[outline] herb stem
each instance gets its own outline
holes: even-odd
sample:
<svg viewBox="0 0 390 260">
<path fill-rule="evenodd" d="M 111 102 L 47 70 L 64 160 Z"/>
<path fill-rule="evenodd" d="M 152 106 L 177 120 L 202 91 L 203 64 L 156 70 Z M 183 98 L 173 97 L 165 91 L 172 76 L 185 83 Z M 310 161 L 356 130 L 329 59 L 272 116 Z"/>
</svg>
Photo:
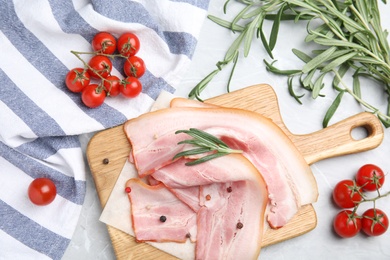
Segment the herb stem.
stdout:
<svg viewBox="0 0 390 260">
<path fill-rule="evenodd" d="M 356 9 L 354 5 L 350 5 L 349 7 L 356 17 L 357 17 L 367 30 L 370 30 L 370 28 L 368 24 L 366 23 L 365 19 L 361 16 L 360 12 Z"/>
<path fill-rule="evenodd" d="M 384 114 L 378 109 L 368 103 L 361 98 L 357 95 L 345 84 L 340 75 L 336 70 L 333 70 L 333 71 L 341 84 L 343 85 L 344 89 L 344 91 L 348 92 L 355 100 L 368 109 L 372 111 L 372 113 L 373 113 L 382 117 L 386 119 L 386 120 L 390 120 L 390 116 Z"/>
<path fill-rule="evenodd" d="M 189 166 L 199 164 L 210 160 L 215 158 L 234 153 L 243 153 L 243 150 L 234 149 L 230 148 L 226 143 L 214 136 L 208 133 L 198 129 L 194 128 L 190 128 L 189 130 L 180 130 L 176 131 L 176 134 L 183 133 L 190 135 L 194 139 L 183 140 L 177 144 L 188 144 L 192 145 L 197 148 L 192 149 L 180 152 L 173 157 L 173 161 L 174 160 L 181 157 L 189 157 L 199 155 L 204 155 L 198 159 L 185 163 Z"/>
<path fill-rule="evenodd" d="M 378 191 L 378 196 L 371 198 L 367 198 L 363 197 L 363 200 L 359 203 L 366 202 L 375 202 L 379 199 L 386 197 L 389 195 L 390 195 L 390 191 L 389 191 L 384 194 L 380 194 L 379 189 Z"/>
<path fill-rule="evenodd" d="M 325 116 L 323 123 L 324 128 L 334 114 L 341 101 L 344 92 L 348 93 L 365 108 L 378 116 L 385 127 L 390 127 L 390 48 L 387 38 L 388 33 L 382 29 L 378 4 L 376 0 L 371 1 L 357 0 L 349 1 L 335 0 L 266 0 L 260 1 L 238 0 L 236 1 L 245 5 L 230 23 L 214 16 L 207 16 L 213 21 L 221 26 L 229 29 L 238 35 L 227 51 L 223 60 L 217 63 L 217 69 L 208 75 L 196 85 L 188 96 L 200 100 L 200 95 L 217 73 L 222 70 L 225 66 L 233 61 L 234 65 L 232 71 L 236 67 L 239 48 L 243 46 L 243 56 L 247 57 L 254 37 L 260 38 L 267 53 L 273 59 L 273 50 L 275 46 L 281 20 L 308 20 L 306 42 L 313 42 L 322 48 L 314 52 L 314 57 L 293 49 L 294 54 L 306 64 L 299 70 L 294 69 L 286 70 L 277 69 L 272 62 L 268 63 L 264 60 L 267 70 L 278 75 L 284 75 L 288 77 L 287 81 L 288 91 L 300 104 L 300 99 L 303 95 L 296 95 L 293 90 L 292 81 L 294 77 L 299 77 L 301 87 L 306 90 L 312 92 L 312 98 L 323 96 L 320 92 L 325 85 L 323 80 L 326 73 L 334 72 L 333 87 L 341 93 L 335 99 Z M 384 92 L 388 95 L 388 106 L 385 112 L 380 111 L 362 98 L 360 87 L 360 77 L 365 77 L 376 80 L 384 86 Z M 353 89 L 348 87 L 341 79 L 349 69 L 353 70 Z M 273 20 L 273 24 L 268 40 L 263 30 L 263 23 L 264 19 Z M 229 87 L 232 80 L 232 72 L 228 80 L 227 92 L 231 91 Z M 308 27 L 313 23 L 318 25 L 314 30 Z M 225 0 L 224 13 L 226 13 L 227 3 L 233 1 Z M 336 87 L 341 82 L 344 89 Z M 385 0 L 381 1 L 386 4 Z"/>
</svg>

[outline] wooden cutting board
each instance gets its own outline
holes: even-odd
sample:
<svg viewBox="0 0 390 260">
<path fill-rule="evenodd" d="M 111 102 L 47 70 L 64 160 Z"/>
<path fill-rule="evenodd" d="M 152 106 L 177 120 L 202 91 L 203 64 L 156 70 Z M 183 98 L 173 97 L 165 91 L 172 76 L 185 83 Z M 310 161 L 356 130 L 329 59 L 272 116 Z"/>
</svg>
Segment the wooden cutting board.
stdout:
<svg viewBox="0 0 390 260">
<path fill-rule="evenodd" d="M 218 105 L 245 109 L 255 111 L 273 120 L 290 138 L 304 157 L 309 165 L 322 159 L 365 151 L 376 147 L 383 141 L 383 128 L 376 116 L 365 112 L 352 117 L 317 132 L 304 135 L 293 135 L 286 127 L 281 118 L 276 95 L 271 86 L 264 84 L 259 84 L 207 100 L 207 102 Z M 93 176 L 100 201 L 103 209 L 130 152 L 129 143 L 124 134 L 122 125 L 101 132 L 92 137 L 87 148 L 87 158 Z M 132 236 L 110 226 L 107 226 L 117 259 L 174 259 L 176 258 L 145 243 L 137 243 Z M 267 231 L 262 242 L 263 247 L 302 235 L 314 229 L 317 223 L 316 213 L 312 205 L 303 206 L 295 217 L 285 226 L 279 229 Z M 359 140 L 354 140 L 351 135 L 351 130 L 357 127 L 364 127 L 367 131 L 367 137 Z"/>
</svg>

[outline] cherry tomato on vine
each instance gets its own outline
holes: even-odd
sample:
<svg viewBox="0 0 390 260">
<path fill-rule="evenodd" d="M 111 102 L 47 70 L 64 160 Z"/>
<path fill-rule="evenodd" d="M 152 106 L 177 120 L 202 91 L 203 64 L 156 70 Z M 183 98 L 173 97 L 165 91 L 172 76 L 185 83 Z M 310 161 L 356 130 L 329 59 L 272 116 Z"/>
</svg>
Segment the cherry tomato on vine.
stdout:
<svg viewBox="0 0 390 260">
<path fill-rule="evenodd" d="M 343 210 L 336 215 L 333 221 L 333 226 L 334 230 L 340 237 L 347 238 L 353 237 L 359 233 L 362 227 L 361 219 L 359 217 L 356 213 L 354 213 L 350 210 Z"/>
<path fill-rule="evenodd" d="M 88 64 L 91 68 L 92 69 L 88 69 L 88 71 L 91 77 L 100 79 L 99 75 L 104 78 L 108 77 L 110 75 L 112 68 L 112 63 L 110 59 L 108 57 L 100 55 L 95 55 L 97 56 L 92 57 Z"/>
<path fill-rule="evenodd" d="M 56 196 L 56 187 L 53 181 L 47 178 L 37 178 L 30 183 L 28 190 L 28 194 L 30 201 L 36 205 L 42 206 L 50 204 L 55 198 Z"/>
<path fill-rule="evenodd" d="M 379 167 L 373 164 L 366 164 L 361 167 L 358 171 L 356 175 L 356 181 L 357 185 L 361 186 L 364 191 L 375 191 L 380 188 L 381 188 L 384 183 L 385 179 L 385 176 L 383 170 Z"/>
<path fill-rule="evenodd" d="M 85 88 L 82 92 L 81 99 L 82 97 L 82 102 L 88 107 L 93 108 L 97 107 L 103 104 L 106 97 L 106 93 L 102 87 L 96 84 L 91 84 Z"/>
<path fill-rule="evenodd" d="M 68 72 L 65 79 L 65 83 L 68 89 L 73 92 L 78 93 L 76 92 L 81 92 L 90 82 L 90 76 L 88 72 L 82 68 L 74 68 Z"/>
<path fill-rule="evenodd" d="M 104 80 L 103 84 L 105 88 L 107 95 L 108 96 L 114 97 L 119 95 L 120 93 L 120 85 L 121 81 L 117 76 L 113 75 L 110 76 L 109 76 Z"/>
<path fill-rule="evenodd" d="M 117 43 L 116 38 L 111 34 L 107 32 L 98 32 L 93 38 L 91 44 L 92 48 L 94 51 L 98 51 L 105 54 L 112 54 L 116 51 L 116 47 Z"/>
<path fill-rule="evenodd" d="M 126 79 L 122 80 L 120 87 L 122 95 L 128 98 L 133 98 L 137 96 L 141 93 L 142 89 L 142 85 L 138 78 L 132 77 L 127 77 Z"/>
<path fill-rule="evenodd" d="M 334 201 L 339 207 L 344 208 L 351 208 L 355 206 L 356 204 L 362 200 L 361 189 L 361 188 L 357 186 L 355 181 L 351 180 L 343 180 L 336 184 L 336 185 L 333 191 L 333 199 Z"/>
<path fill-rule="evenodd" d="M 389 225 L 389 221 L 387 215 L 381 210 L 376 208 L 372 208 L 365 211 L 362 216 L 362 231 L 369 236 L 378 236 L 384 234 L 387 230 Z"/>
<path fill-rule="evenodd" d="M 140 47 L 140 43 L 139 38 L 134 34 L 129 32 L 121 35 L 118 39 L 117 44 L 117 48 L 119 53 L 125 56 L 133 56 L 139 51 Z"/>
<path fill-rule="evenodd" d="M 140 57 L 136 56 L 130 56 L 124 63 L 124 74 L 125 72 L 126 76 L 130 76 L 134 77 L 139 78 L 145 73 L 146 69 L 145 63 L 144 62 Z"/>
</svg>

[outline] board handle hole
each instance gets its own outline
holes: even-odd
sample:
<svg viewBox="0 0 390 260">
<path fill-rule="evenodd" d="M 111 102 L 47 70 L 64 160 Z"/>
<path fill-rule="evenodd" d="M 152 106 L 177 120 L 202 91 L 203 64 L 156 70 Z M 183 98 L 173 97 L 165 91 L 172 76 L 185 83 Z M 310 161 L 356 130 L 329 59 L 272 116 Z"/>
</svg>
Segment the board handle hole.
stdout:
<svg viewBox="0 0 390 260">
<path fill-rule="evenodd" d="M 371 126 L 369 125 L 361 125 L 363 126 L 358 126 L 351 129 L 351 137 L 356 141 L 362 140 L 369 137 L 373 134 L 373 130 Z"/>
</svg>

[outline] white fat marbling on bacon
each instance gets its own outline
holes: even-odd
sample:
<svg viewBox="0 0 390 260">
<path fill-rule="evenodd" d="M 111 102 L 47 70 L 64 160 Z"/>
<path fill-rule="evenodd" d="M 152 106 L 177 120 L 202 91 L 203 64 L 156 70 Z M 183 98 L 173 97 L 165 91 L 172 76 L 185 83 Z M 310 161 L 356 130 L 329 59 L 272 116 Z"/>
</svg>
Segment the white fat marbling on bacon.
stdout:
<svg viewBox="0 0 390 260">
<path fill-rule="evenodd" d="M 181 242 L 185 242 L 189 236 L 196 237 L 196 232 L 197 228 L 196 223 L 196 213 L 184 203 L 179 200 L 162 184 L 150 186 L 137 179 L 131 179 L 126 184 L 131 190 L 129 197 L 131 204 L 133 229 L 136 236 L 137 241 L 149 241 L 162 242 L 166 241 Z M 166 222 L 160 221 L 160 216 L 166 216 Z"/>
<path fill-rule="evenodd" d="M 199 198 L 200 186 L 195 186 L 193 187 L 181 188 L 171 188 L 170 191 L 180 200 L 184 203 L 188 205 L 190 208 L 196 212 L 200 209 Z"/>
<path fill-rule="evenodd" d="M 291 141 L 272 121 L 256 113 L 240 109 L 216 107 L 174 107 L 148 113 L 126 123 L 124 129 L 127 136 L 132 145 L 135 164 L 141 177 L 153 172 L 172 163 L 172 157 L 185 147 L 176 144 L 180 141 L 191 138 L 185 134 L 174 134 L 178 130 L 193 128 L 214 132 L 235 148 L 244 150 L 244 154 L 258 169 L 266 181 L 269 194 L 269 210 L 267 218 L 270 225 L 275 228 L 285 225 L 296 213 L 301 205 L 315 202 L 318 194 L 315 180 L 309 166 Z"/>
<path fill-rule="evenodd" d="M 161 228 L 168 222 L 158 223 L 158 217 L 164 213 L 168 221 L 171 217 L 168 210 L 183 212 L 182 208 L 177 203 L 182 202 L 187 208 L 188 198 L 183 199 L 180 193 L 187 189 L 191 190 L 187 195 L 199 205 L 195 208 L 197 221 L 196 242 L 196 259 L 256 259 L 260 252 L 262 236 L 264 231 L 264 215 L 268 199 L 265 182 L 255 167 L 243 155 L 229 155 L 190 167 L 183 164 L 189 160 L 181 159 L 160 169 L 153 174 L 153 178 L 163 183 L 156 186 L 147 186 L 137 179 L 128 181 L 127 185 L 131 188 L 130 196 L 133 220 L 138 220 L 133 223 L 136 237 L 139 241 L 138 232 L 142 232 L 142 240 L 147 240 L 147 234 L 153 239 L 157 238 L 161 241 L 166 241 L 177 236 L 181 237 L 188 232 L 193 236 L 193 230 L 184 225 L 187 221 L 175 221 L 180 224 L 174 227 L 180 231 L 170 229 L 171 225 L 166 229 Z M 242 228 L 236 228 L 239 222 L 243 224 Z M 178 212 L 171 212 L 176 218 Z M 173 194 L 180 194 L 176 198 Z M 156 205 L 161 205 L 161 209 Z"/>
<path fill-rule="evenodd" d="M 203 187 L 202 192 L 204 196 L 210 195 L 210 199 L 204 201 L 206 205 L 211 204 L 212 206 L 202 207 L 198 214 L 198 229 L 203 231 L 204 236 L 199 235 L 196 250 L 198 259 L 256 259 L 257 257 L 247 249 L 261 246 L 261 240 L 255 239 L 247 234 L 255 234 L 254 228 L 257 224 L 258 218 L 252 213 L 256 211 L 263 211 L 262 204 L 253 205 L 252 201 L 258 199 L 252 196 L 255 194 L 245 191 L 254 189 L 251 182 L 238 182 L 240 181 L 227 184 L 213 184 Z M 231 188 L 232 192 L 226 197 L 219 196 L 225 192 L 227 188 Z M 239 223 L 243 224 L 241 228 L 236 227 Z"/>
<path fill-rule="evenodd" d="M 269 195 L 269 201 L 267 219 L 272 228 L 276 228 L 284 226 L 296 213 L 301 205 L 300 195 L 299 195 L 291 176 L 285 166 L 278 161 L 272 150 L 264 146 L 257 145 L 256 140 L 253 140 L 253 136 L 241 136 L 236 132 L 229 129 L 217 127 L 203 129 L 209 133 L 217 137 L 226 143 L 230 147 L 234 149 L 242 149 L 244 157 L 248 158 L 261 173 L 267 184 Z M 284 175 L 274 174 L 276 172 L 282 173 Z"/>
</svg>

